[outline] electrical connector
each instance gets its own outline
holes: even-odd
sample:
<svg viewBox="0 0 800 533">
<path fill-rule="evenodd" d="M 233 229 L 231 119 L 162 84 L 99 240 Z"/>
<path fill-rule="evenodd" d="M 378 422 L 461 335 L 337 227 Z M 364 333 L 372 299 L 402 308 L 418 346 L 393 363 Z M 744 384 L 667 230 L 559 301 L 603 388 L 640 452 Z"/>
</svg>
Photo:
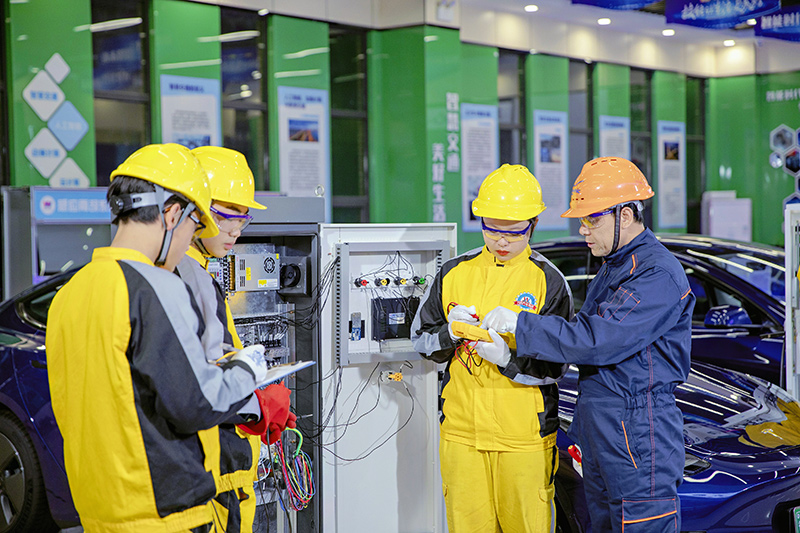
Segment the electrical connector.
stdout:
<svg viewBox="0 0 800 533">
<path fill-rule="evenodd" d="M 380 381 L 384 383 L 393 382 L 399 382 L 403 381 L 403 376 L 402 372 L 382 371 L 379 376 Z"/>
<path fill-rule="evenodd" d="M 385 287 L 389 285 L 390 283 L 390 279 L 388 278 L 375 278 L 374 282 L 376 286 L 381 286 Z"/>
<path fill-rule="evenodd" d="M 406 278 L 398 277 L 394 280 L 395 285 L 406 285 L 408 280 Z"/>
<path fill-rule="evenodd" d="M 413 284 L 418 285 L 423 285 L 426 283 L 426 279 L 423 277 L 417 276 L 413 276 L 411 280 Z"/>
</svg>

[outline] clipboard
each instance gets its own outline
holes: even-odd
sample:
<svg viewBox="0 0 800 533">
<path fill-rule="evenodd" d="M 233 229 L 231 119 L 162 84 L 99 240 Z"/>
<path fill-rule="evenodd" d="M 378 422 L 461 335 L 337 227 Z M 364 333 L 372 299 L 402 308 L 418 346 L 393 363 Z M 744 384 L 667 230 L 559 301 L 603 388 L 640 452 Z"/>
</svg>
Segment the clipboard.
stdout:
<svg viewBox="0 0 800 533">
<path fill-rule="evenodd" d="M 257 384 L 258 388 L 261 388 L 265 386 L 278 381 L 289 375 L 303 369 L 314 365 L 315 361 L 296 361 L 296 362 L 274 365 L 268 369 L 266 380 Z"/>
</svg>

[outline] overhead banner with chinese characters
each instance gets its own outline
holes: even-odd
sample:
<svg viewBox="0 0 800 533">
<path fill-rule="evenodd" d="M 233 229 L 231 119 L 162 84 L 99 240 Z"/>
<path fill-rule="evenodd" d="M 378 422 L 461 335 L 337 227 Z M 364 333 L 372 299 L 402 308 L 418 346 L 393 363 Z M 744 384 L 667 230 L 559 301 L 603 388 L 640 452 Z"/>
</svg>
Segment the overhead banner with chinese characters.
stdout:
<svg viewBox="0 0 800 533">
<path fill-rule="evenodd" d="M 480 222 L 472 213 L 471 206 L 472 202 L 477 196 L 481 184 L 485 177 L 498 168 L 499 154 L 498 115 L 497 106 L 462 103 L 461 108 L 461 132 L 462 140 L 461 144 L 462 208 L 462 231 L 482 231 Z"/>
<path fill-rule="evenodd" d="M 599 120 L 599 157 L 622 157 L 626 159 L 630 159 L 630 117 L 600 115 Z"/>
<path fill-rule="evenodd" d="M 745 22 L 750 19 L 765 15 L 777 11 L 780 7 L 780 0 L 666 0 L 665 15 L 668 23 L 675 23 L 715 29 L 724 28 L 730 28 Z"/>
<path fill-rule="evenodd" d="M 559 216 L 568 208 L 569 196 L 569 187 L 567 175 L 568 149 L 568 127 L 567 112 L 540 110 L 534 110 L 534 165 L 533 172 L 542 189 L 543 199 L 547 208 L 540 214 L 537 229 L 544 230 L 563 230 L 569 228 L 569 221 Z"/>
<path fill-rule="evenodd" d="M 578 4 L 591 5 L 608 9 L 623 10 L 631 10 L 640 9 L 654 2 L 645 0 L 644 0 L 572 0 L 572 4 Z"/>
<path fill-rule="evenodd" d="M 760 17 L 755 28 L 755 35 L 775 38 L 792 41 L 800 42 L 800 6 L 792 6 L 784 7 L 776 12 Z"/>
<path fill-rule="evenodd" d="M 281 191 L 291 196 L 326 196 L 326 217 L 331 213 L 330 174 L 329 96 L 327 90 L 278 86 L 279 154 L 280 184 Z"/>
<path fill-rule="evenodd" d="M 170 75 L 161 75 L 161 106 L 162 140 L 166 143 L 178 143 L 190 149 L 211 145 L 217 146 L 221 145 L 220 102 L 220 80 Z"/>
<path fill-rule="evenodd" d="M 658 229 L 677 228 L 686 228 L 686 127 L 684 122 L 657 121 L 658 178 L 657 191 L 658 213 Z"/>
</svg>

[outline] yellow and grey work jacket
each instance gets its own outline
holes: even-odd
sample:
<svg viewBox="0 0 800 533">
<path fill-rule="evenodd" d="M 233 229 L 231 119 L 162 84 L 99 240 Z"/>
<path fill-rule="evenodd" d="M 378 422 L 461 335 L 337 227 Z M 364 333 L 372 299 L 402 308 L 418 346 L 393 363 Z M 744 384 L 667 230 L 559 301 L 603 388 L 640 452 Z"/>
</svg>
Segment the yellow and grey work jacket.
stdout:
<svg viewBox="0 0 800 533">
<path fill-rule="evenodd" d="M 184 531 L 212 521 L 211 499 L 217 491 L 212 471 L 219 466 L 219 446 L 201 439 L 198 433 L 228 420 L 246 404 L 255 388 L 255 377 L 246 366 L 233 361 L 221 367 L 209 363 L 200 337 L 205 326 L 198 308 L 186 285 L 175 274 L 154 266 L 146 256 L 132 249 L 111 247 L 96 249 L 90 262 L 57 292 L 49 311 L 46 341 L 49 383 L 55 417 L 64 440 L 65 467 L 74 503 L 86 531 L 124 533 Z"/>
<path fill-rule="evenodd" d="M 556 382 L 566 370 L 566 365 L 541 362 L 532 359 L 512 357 L 511 363 L 505 369 L 485 361 L 465 342 L 454 342 L 449 335 L 447 317 L 451 303 L 475 307 L 476 313 L 481 319 L 491 310 L 501 305 L 515 311 L 559 315 L 569 319 L 573 314 L 571 293 L 564 277 L 548 260 L 528 247 L 519 255 L 507 261 L 500 262 L 484 247 L 467 252 L 446 262 L 423 297 L 413 323 L 411 336 L 415 349 L 425 357 L 437 362 L 447 362 L 442 393 L 441 437 L 487 451 L 529 451 L 546 449 L 554 445 L 558 419 L 558 391 Z"/>
<path fill-rule="evenodd" d="M 242 348 L 242 343 L 236 331 L 228 302 L 220 286 L 207 271 L 208 259 L 198 250 L 191 247 L 177 268 L 177 273 L 188 286 L 199 306 L 206 326 L 202 339 L 212 363 L 231 346 L 238 349 Z M 216 480 L 219 493 L 246 487 L 253 487 L 261 448 L 260 437 L 247 434 L 238 429 L 235 424 L 245 422 L 244 417 L 220 424 L 218 434 L 220 453 L 220 469 Z M 257 399 L 253 397 L 249 403 L 240 411 L 239 415 L 251 414 L 260 418 L 261 414 Z"/>
</svg>

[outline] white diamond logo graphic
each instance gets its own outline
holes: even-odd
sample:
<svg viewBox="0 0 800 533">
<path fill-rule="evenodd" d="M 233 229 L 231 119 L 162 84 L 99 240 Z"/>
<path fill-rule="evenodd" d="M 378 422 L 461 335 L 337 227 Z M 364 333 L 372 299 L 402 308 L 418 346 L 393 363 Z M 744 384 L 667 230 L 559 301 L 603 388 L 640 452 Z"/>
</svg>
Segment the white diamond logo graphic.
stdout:
<svg viewBox="0 0 800 533">
<path fill-rule="evenodd" d="M 50 178 L 49 183 L 51 187 L 89 187 L 90 183 L 89 179 L 72 158 L 67 158 L 58 168 L 54 174 Z"/>
<path fill-rule="evenodd" d="M 53 172 L 67 155 L 66 151 L 49 129 L 42 128 L 24 150 L 25 155 L 38 172 L 45 178 L 49 178 Z"/>
<path fill-rule="evenodd" d="M 51 57 L 45 65 L 45 68 L 52 77 L 56 83 L 60 84 L 69 73 L 71 69 L 69 66 L 60 54 L 56 52 Z"/>
<path fill-rule="evenodd" d="M 31 82 L 27 85 L 23 91 L 23 97 L 41 120 L 47 121 L 64 101 L 65 97 L 63 92 L 46 71 L 40 70 L 34 77 Z"/>
</svg>

